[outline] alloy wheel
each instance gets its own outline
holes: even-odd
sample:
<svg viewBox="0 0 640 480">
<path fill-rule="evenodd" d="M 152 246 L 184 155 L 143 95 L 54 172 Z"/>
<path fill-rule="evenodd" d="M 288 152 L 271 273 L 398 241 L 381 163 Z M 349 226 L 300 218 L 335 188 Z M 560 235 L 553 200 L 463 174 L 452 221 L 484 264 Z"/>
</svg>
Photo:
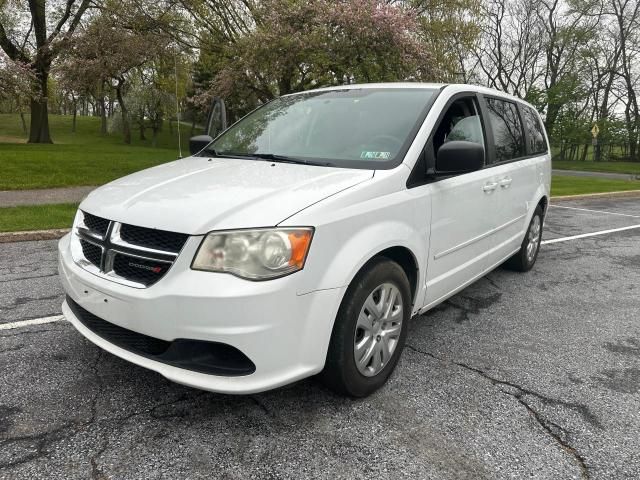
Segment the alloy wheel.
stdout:
<svg viewBox="0 0 640 480">
<path fill-rule="evenodd" d="M 354 359 L 359 372 L 364 376 L 372 377 L 378 374 L 389 363 L 398 344 L 402 328 L 403 310 L 403 303 L 402 296 L 398 288 L 390 283 L 385 283 L 375 288 L 369 295 L 362 306 L 356 325 L 354 339 Z"/>
<path fill-rule="evenodd" d="M 527 262 L 532 263 L 536 256 L 540 240 L 541 224 L 540 215 L 535 215 L 533 219 L 529 230 L 527 247 L 526 248 L 526 254 Z"/>
</svg>

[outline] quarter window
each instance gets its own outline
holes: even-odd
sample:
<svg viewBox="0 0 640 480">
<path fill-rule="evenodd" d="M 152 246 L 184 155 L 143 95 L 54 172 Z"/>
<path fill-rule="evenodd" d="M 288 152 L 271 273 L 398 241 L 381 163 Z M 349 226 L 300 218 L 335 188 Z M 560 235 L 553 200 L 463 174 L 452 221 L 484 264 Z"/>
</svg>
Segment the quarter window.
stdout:
<svg viewBox="0 0 640 480">
<path fill-rule="evenodd" d="M 487 103 L 490 123 L 492 128 L 495 148 L 495 161 L 500 162 L 512 160 L 521 157 L 525 155 L 525 144 L 524 133 L 516 105 L 514 103 L 492 98 L 488 98 Z"/>
<path fill-rule="evenodd" d="M 543 154 L 547 152 L 547 146 L 544 133 L 544 129 L 542 125 L 539 117 L 536 111 L 530 107 L 524 106 L 523 105 L 522 110 L 524 114 L 524 118 L 529 140 L 528 145 L 530 154 Z"/>
</svg>

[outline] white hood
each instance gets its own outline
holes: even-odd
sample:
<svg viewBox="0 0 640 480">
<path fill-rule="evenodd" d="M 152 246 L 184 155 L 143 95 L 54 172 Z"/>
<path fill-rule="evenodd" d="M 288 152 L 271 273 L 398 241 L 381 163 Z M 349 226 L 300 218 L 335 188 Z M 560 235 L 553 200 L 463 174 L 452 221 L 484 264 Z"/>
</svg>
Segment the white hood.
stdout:
<svg viewBox="0 0 640 480">
<path fill-rule="evenodd" d="M 214 230 L 274 226 L 299 211 L 329 196 L 372 178 L 373 171 L 236 159 L 210 159 L 203 157 L 189 157 L 132 174 L 94 190 L 82 203 L 80 208 L 90 213 L 112 220 L 135 225 L 197 235 Z"/>
</svg>

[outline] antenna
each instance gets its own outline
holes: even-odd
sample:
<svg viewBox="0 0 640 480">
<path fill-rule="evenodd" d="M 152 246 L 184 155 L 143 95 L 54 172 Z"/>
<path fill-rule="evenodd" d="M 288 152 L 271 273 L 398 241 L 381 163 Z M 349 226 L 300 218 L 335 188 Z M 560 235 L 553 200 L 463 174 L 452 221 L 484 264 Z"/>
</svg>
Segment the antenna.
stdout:
<svg viewBox="0 0 640 480">
<path fill-rule="evenodd" d="M 174 66 L 175 86 L 176 108 L 177 125 L 178 141 L 178 148 L 179 154 L 178 158 L 182 158 L 181 143 L 181 138 L 180 121 L 181 123 L 180 114 L 180 110 L 178 94 L 178 84 L 177 61 L 177 48 L 174 54 Z"/>
</svg>

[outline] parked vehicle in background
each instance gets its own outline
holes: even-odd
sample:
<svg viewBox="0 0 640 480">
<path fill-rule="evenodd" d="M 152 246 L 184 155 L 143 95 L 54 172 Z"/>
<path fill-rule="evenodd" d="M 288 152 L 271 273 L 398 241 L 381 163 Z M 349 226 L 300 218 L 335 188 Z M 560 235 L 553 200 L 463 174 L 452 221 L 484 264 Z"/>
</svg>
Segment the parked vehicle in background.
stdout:
<svg viewBox="0 0 640 480">
<path fill-rule="evenodd" d="M 550 189 L 550 158 L 547 138 L 539 115 L 529 104 L 497 91 L 465 85 L 415 84 L 354 85 L 323 89 L 281 97 L 257 109 L 215 138 L 194 138 L 192 156 L 125 177 L 96 190 L 80 205 L 72 231 L 59 243 L 60 273 L 67 297 L 62 310 L 75 327 L 91 341 L 115 355 L 158 372 L 174 381 L 207 390 L 230 393 L 250 393 L 275 388 L 318 373 L 337 392 L 365 397 L 384 384 L 392 372 L 403 349 L 411 316 L 427 311 L 503 263 L 520 272 L 531 269 L 537 258 Z"/>
</svg>

